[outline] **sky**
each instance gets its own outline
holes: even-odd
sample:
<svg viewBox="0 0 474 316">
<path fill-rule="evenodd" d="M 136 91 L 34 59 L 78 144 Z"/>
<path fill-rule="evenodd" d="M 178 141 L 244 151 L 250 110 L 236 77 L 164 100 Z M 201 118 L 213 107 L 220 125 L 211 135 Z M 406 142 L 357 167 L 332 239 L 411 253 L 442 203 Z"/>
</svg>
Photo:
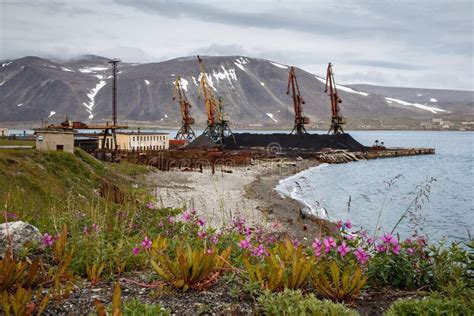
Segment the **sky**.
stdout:
<svg viewBox="0 0 474 316">
<path fill-rule="evenodd" d="M 39 0 L 21 1 L 0 1 L 0 60 L 11 59 L 32 55 L 48 58 L 66 59 L 88 54 L 115 57 L 131 62 L 154 62 L 192 55 L 237 55 L 266 59 L 298 67 L 323 77 L 327 63 L 332 62 L 339 83 L 363 83 L 392 86 L 474 90 L 474 9 L 472 0 L 420 0 L 326 1 L 246 0 L 241 1 L 105 0 L 89 0 L 60 2 Z"/>
</svg>

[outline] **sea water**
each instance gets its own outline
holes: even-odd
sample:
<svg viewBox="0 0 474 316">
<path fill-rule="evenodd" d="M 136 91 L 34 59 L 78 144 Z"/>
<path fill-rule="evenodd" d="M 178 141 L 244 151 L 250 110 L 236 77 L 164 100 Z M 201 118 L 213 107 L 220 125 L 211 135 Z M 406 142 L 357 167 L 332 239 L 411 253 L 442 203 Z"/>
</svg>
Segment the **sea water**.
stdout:
<svg viewBox="0 0 474 316">
<path fill-rule="evenodd" d="M 355 227 L 367 229 L 373 235 L 377 225 L 381 227 L 380 233 L 390 232 L 404 213 L 408 214 L 400 223 L 396 230 L 402 239 L 410 236 L 416 231 L 427 236 L 431 242 L 437 242 L 444 238 L 449 242 L 456 240 L 461 241 L 469 241 L 469 235 L 474 232 L 474 132 L 436 131 L 357 131 L 349 133 L 363 145 L 372 145 L 376 139 L 384 142 L 387 147 L 435 147 L 436 155 L 428 155 L 379 159 L 331 165 L 324 164 L 307 170 L 281 181 L 277 188 L 282 194 L 298 199 L 306 205 L 306 210 L 322 217 L 327 216 L 332 220 L 351 220 Z M 416 200 L 416 195 L 426 194 Z"/>
</svg>

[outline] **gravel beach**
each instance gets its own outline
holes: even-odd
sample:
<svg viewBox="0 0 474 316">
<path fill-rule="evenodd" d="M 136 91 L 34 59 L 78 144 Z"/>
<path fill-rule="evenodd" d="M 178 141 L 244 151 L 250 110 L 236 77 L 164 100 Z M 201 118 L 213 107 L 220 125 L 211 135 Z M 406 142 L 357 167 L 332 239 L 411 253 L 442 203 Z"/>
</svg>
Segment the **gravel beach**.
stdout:
<svg viewBox="0 0 474 316">
<path fill-rule="evenodd" d="M 167 172 L 156 172 L 148 175 L 148 183 L 155 191 L 155 195 L 159 204 L 163 206 L 188 209 L 192 208 L 196 209 L 198 215 L 204 217 L 211 226 L 219 227 L 229 222 L 233 216 L 242 216 L 250 223 L 277 226 L 282 233 L 286 233 L 293 237 L 304 237 L 311 239 L 320 234 L 321 230 L 326 231 L 328 226 L 327 221 L 311 219 L 301 215 L 302 204 L 292 199 L 282 196 L 275 188 L 280 180 L 319 164 L 317 160 L 280 160 L 264 161 L 260 160 L 248 166 L 218 169 L 213 176 L 210 170 L 205 170 L 201 173 L 175 170 Z"/>
</svg>

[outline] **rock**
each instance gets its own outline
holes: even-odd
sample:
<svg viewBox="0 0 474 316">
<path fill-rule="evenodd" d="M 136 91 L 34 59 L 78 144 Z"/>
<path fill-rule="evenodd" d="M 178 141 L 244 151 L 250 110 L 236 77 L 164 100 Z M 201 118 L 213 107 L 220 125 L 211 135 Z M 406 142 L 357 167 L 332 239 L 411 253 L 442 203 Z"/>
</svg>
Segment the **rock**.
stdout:
<svg viewBox="0 0 474 316">
<path fill-rule="evenodd" d="M 17 222 L 12 222 L 0 224 L 0 256 L 3 256 L 9 245 L 10 239 L 12 243 L 13 252 L 16 253 L 21 249 L 26 242 L 33 243 L 41 243 L 42 236 L 38 228 L 33 226 L 28 223 L 21 221 L 15 221 Z M 8 236 L 9 233 L 11 237 Z"/>
</svg>

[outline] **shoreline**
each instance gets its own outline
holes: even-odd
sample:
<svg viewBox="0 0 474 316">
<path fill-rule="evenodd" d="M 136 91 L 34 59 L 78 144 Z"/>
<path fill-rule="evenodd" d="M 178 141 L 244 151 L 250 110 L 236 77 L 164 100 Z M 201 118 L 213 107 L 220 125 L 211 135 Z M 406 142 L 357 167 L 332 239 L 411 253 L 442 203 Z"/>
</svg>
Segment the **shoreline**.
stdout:
<svg viewBox="0 0 474 316">
<path fill-rule="evenodd" d="M 256 225 L 270 226 L 276 231 L 291 238 L 312 241 L 315 236 L 330 233 L 332 225 L 328 220 L 315 218 L 304 213 L 306 205 L 300 201 L 289 196 L 284 195 L 276 189 L 278 184 L 289 177 L 313 167 L 321 165 L 319 161 L 313 159 L 299 160 L 259 160 L 249 166 L 226 168 L 219 170 L 213 175 L 210 170 L 204 170 L 203 173 L 174 170 L 165 172 L 153 172 L 147 176 L 147 182 L 153 189 L 158 205 L 165 207 L 196 209 L 198 216 L 203 216 L 210 225 L 219 228 L 226 224 L 235 216 L 242 216 L 249 224 Z"/>
</svg>

